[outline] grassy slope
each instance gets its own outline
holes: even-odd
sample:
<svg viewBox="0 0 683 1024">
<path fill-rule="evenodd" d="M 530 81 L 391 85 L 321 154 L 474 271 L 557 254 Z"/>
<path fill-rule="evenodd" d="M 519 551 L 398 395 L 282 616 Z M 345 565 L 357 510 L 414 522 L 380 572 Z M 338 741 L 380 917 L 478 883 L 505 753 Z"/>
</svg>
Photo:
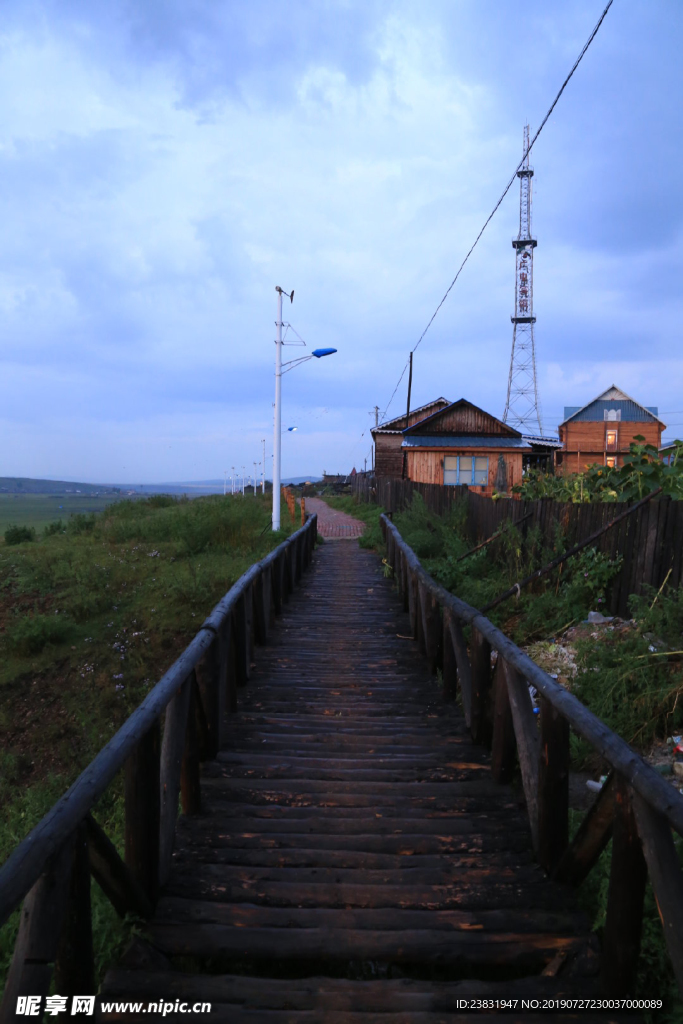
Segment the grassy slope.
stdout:
<svg viewBox="0 0 683 1024">
<path fill-rule="evenodd" d="M 73 518 L 66 531 L 36 542 L 0 548 L 0 812 L 0 861 L 4 860 L 135 708 L 193 636 L 209 610 L 249 565 L 260 558 L 294 528 L 283 506 L 283 532 L 271 533 L 269 499 L 219 496 L 185 501 L 161 498 L 112 505 L 100 516 Z M 93 885 L 97 956 L 101 965 L 109 962 L 126 935 L 106 901 Z M 97 814 L 120 849 L 123 819 L 119 785 L 112 786 Z M 16 929 L 16 916 L 0 932 L 0 988 Z"/>
</svg>

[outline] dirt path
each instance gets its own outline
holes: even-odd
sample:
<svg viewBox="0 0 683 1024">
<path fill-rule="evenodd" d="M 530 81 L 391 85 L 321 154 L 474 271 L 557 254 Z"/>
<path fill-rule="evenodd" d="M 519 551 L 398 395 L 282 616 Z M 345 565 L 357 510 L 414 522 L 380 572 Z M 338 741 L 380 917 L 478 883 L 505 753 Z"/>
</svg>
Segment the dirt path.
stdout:
<svg viewBox="0 0 683 1024">
<path fill-rule="evenodd" d="M 325 539 L 331 540 L 348 539 L 357 539 L 362 535 L 365 529 L 364 523 L 343 512 L 332 509 L 327 503 L 320 499 L 306 497 L 306 511 L 318 515 L 318 533 Z"/>
</svg>

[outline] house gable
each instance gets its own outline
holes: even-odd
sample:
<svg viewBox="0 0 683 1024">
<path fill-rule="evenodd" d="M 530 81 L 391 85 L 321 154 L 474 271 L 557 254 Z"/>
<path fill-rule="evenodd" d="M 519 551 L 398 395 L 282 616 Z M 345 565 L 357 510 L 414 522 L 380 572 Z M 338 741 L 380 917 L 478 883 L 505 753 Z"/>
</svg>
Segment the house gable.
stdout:
<svg viewBox="0 0 683 1024">
<path fill-rule="evenodd" d="M 523 438 L 521 433 L 463 398 L 423 419 L 403 431 L 405 437 L 414 438 L 424 435 L 434 438 L 441 436 L 480 437 Z"/>
<path fill-rule="evenodd" d="M 447 407 L 451 404 L 447 399 L 440 397 L 440 398 L 418 408 L 411 410 L 407 424 L 405 414 L 383 423 L 371 430 L 372 435 L 387 433 L 401 433 L 408 426 L 412 426 L 424 418 Z"/>
<path fill-rule="evenodd" d="M 663 424 L 659 418 L 657 407 L 645 407 L 632 398 L 613 384 L 610 388 L 582 407 L 565 407 L 564 413 L 565 417 L 561 426 L 569 423 L 588 422 L 604 422 L 612 419 L 623 422 L 646 422 Z"/>
</svg>

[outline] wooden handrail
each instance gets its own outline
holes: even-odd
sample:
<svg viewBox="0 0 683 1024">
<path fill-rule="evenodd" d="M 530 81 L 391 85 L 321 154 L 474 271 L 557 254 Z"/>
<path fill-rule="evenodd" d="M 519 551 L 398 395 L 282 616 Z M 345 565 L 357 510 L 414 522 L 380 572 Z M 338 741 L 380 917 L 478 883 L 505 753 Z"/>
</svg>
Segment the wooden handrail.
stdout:
<svg viewBox="0 0 683 1024">
<path fill-rule="evenodd" d="M 64 794 L 17 847 L 0 869 L 0 925 L 4 923 L 42 874 L 51 857 L 58 851 L 86 817 L 141 741 L 155 724 L 211 646 L 237 603 L 264 571 L 292 549 L 297 550 L 305 539 L 311 545 L 308 533 L 314 540 L 318 517 L 310 516 L 302 527 L 239 578 L 208 616 L 196 636 L 137 708 Z"/>
<path fill-rule="evenodd" d="M 634 984 L 639 950 L 646 878 L 649 873 L 663 927 L 666 944 L 681 994 L 683 985 L 683 880 L 671 828 L 683 834 L 683 798 L 615 733 L 538 666 L 481 613 L 442 588 L 428 575 L 387 515 L 380 516 L 387 547 L 387 558 L 404 598 L 414 636 L 433 669 L 441 665 L 445 698 L 453 700 L 459 683 L 465 720 L 475 740 L 491 746 L 491 774 L 496 783 L 510 782 L 518 758 L 534 850 L 542 866 L 562 882 L 578 885 L 597 861 L 609 838 L 613 838 L 607 913 L 602 946 L 601 986 L 610 996 L 628 995 Z M 611 766 L 610 776 L 571 843 L 568 839 L 569 727 L 589 742 Z M 535 722 L 528 684 L 533 684 L 539 694 L 540 730 Z M 473 627 L 469 655 L 462 632 L 463 622 Z M 495 673 L 491 673 L 491 650 L 496 652 Z M 490 743 L 487 716 L 493 728 Z"/>
<path fill-rule="evenodd" d="M 397 547 L 402 551 L 408 566 L 444 609 L 448 608 L 454 616 L 475 627 L 510 665 L 514 666 L 568 721 L 574 731 L 592 745 L 613 768 L 628 780 L 638 794 L 652 807 L 667 818 L 674 829 L 683 835 L 683 797 L 652 768 L 619 736 L 610 729 L 572 694 L 561 686 L 479 611 L 447 591 L 425 571 L 416 555 L 401 537 L 395 525 L 383 514 L 380 518 L 385 535 L 389 533 Z"/>
</svg>

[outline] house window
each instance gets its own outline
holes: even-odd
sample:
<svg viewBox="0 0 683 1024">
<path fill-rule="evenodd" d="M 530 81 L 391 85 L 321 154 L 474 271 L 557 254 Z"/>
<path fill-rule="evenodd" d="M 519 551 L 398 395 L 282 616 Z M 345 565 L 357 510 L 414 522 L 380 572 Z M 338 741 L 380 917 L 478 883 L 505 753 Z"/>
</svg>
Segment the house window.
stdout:
<svg viewBox="0 0 683 1024">
<path fill-rule="evenodd" d="M 615 429 L 608 429 L 606 432 L 606 451 L 616 451 L 618 444 L 618 431 Z"/>
<path fill-rule="evenodd" d="M 488 484 L 488 457 L 465 455 L 461 456 L 445 456 L 444 461 L 444 485 L 460 485 L 479 486 Z"/>
<path fill-rule="evenodd" d="M 621 409 L 618 410 L 614 409 L 604 409 L 604 421 L 621 421 Z"/>
<path fill-rule="evenodd" d="M 606 456 L 605 464 L 607 468 L 617 468 L 618 463 L 617 456 Z"/>
</svg>

